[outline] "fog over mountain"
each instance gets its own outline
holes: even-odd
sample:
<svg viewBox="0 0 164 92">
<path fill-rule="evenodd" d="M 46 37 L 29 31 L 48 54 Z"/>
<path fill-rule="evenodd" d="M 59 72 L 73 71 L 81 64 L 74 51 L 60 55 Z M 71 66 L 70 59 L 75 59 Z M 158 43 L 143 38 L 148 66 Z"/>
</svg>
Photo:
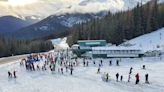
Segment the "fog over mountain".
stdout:
<svg viewBox="0 0 164 92">
<path fill-rule="evenodd" d="M 66 13 L 96 13 L 104 10 L 114 12 L 128 9 L 129 8 L 133 8 L 137 3 L 142 1 L 143 4 L 151 0 L 0 0 L 0 12 L 1 10 L 0 16 L 3 16 L 10 15 L 18 17 L 24 19 L 25 16 L 31 16 L 34 18 L 44 18 L 50 15 L 58 15 Z M 160 0 L 162 1 L 164 0 Z"/>
</svg>

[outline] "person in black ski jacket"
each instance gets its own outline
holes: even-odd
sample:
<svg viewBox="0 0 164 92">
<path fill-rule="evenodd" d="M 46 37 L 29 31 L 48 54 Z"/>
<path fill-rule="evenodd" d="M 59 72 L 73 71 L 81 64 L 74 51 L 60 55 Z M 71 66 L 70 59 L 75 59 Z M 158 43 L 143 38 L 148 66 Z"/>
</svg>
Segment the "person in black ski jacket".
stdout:
<svg viewBox="0 0 164 92">
<path fill-rule="evenodd" d="M 110 67 L 112 64 L 112 60 L 110 60 L 109 63 Z"/>
<path fill-rule="evenodd" d="M 121 75 L 120 80 L 121 82 L 123 79 L 123 75 Z"/>
<path fill-rule="evenodd" d="M 132 69 L 133 69 L 131 66 L 129 73 L 130 75 L 132 73 Z"/>
<path fill-rule="evenodd" d="M 100 73 L 100 67 L 98 67 L 97 72 L 98 73 Z"/>
<path fill-rule="evenodd" d="M 73 72 L 73 66 L 71 66 L 70 71 L 71 71 L 70 73 L 72 76 Z"/>
<path fill-rule="evenodd" d="M 10 77 L 11 79 L 12 75 L 12 74 L 9 70 L 8 73 L 8 77 Z"/>
<path fill-rule="evenodd" d="M 145 74 L 145 83 L 149 84 L 148 77 L 150 76 L 147 74 Z"/>
<path fill-rule="evenodd" d="M 18 77 L 16 75 L 16 71 L 14 69 L 13 74 L 14 78 Z"/>
<path fill-rule="evenodd" d="M 116 75 L 116 80 L 118 83 L 119 74 L 118 72 Z"/>
<path fill-rule="evenodd" d="M 119 60 L 117 60 L 116 63 L 117 66 L 119 66 Z"/>
</svg>

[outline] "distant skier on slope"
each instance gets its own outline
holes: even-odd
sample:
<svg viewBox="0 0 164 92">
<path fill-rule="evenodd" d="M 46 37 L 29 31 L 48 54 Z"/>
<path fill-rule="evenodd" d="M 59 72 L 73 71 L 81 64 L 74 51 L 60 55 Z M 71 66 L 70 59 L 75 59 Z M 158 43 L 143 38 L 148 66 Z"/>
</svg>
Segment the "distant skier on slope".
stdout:
<svg viewBox="0 0 164 92">
<path fill-rule="evenodd" d="M 89 62 L 87 60 L 86 64 L 87 68 L 89 66 Z"/>
<path fill-rule="evenodd" d="M 94 60 L 93 62 L 94 66 L 96 64 Z"/>
<path fill-rule="evenodd" d="M 66 67 L 66 72 L 68 72 L 68 66 L 66 64 L 65 69 Z"/>
<path fill-rule="evenodd" d="M 128 82 L 130 82 L 131 77 L 130 73 L 128 77 Z"/>
<path fill-rule="evenodd" d="M 40 68 L 39 65 L 37 65 L 37 69 L 39 72 Z"/>
<path fill-rule="evenodd" d="M 119 60 L 117 60 L 116 63 L 117 66 L 119 66 Z"/>
<path fill-rule="evenodd" d="M 141 67 L 144 69 L 146 69 L 146 66 L 144 65 Z"/>
<path fill-rule="evenodd" d="M 97 72 L 98 73 L 100 73 L 100 67 L 98 67 Z"/>
<path fill-rule="evenodd" d="M 8 77 L 11 78 L 12 76 L 12 74 L 9 70 L 8 72 Z"/>
<path fill-rule="evenodd" d="M 106 82 L 108 82 L 109 76 L 108 72 L 106 75 Z"/>
<path fill-rule="evenodd" d="M 148 77 L 150 76 L 147 74 L 145 74 L 145 83 L 149 84 Z"/>
<path fill-rule="evenodd" d="M 140 79 L 139 78 L 139 73 L 138 73 L 135 75 L 136 79 L 136 83 L 134 84 L 138 84 Z"/>
<path fill-rule="evenodd" d="M 73 73 L 73 66 L 71 66 L 70 71 L 71 76 Z"/>
<path fill-rule="evenodd" d="M 102 67 L 103 65 L 103 61 L 101 59 L 100 63 Z"/>
<path fill-rule="evenodd" d="M 131 66 L 129 73 L 130 75 L 132 73 L 132 69 L 133 69 Z"/>
<path fill-rule="evenodd" d="M 116 75 L 116 80 L 118 83 L 119 74 L 118 72 Z"/>
<path fill-rule="evenodd" d="M 120 80 L 121 81 L 123 81 L 123 75 L 121 75 Z"/>
<path fill-rule="evenodd" d="M 110 60 L 109 63 L 110 67 L 112 64 L 112 60 Z"/>
<path fill-rule="evenodd" d="M 14 69 L 13 74 L 14 78 L 18 77 L 16 75 L 16 71 Z"/>
<path fill-rule="evenodd" d="M 85 61 L 83 61 L 83 65 L 85 68 Z"/>
<path fill-rule="evenodd" d="M 61 72 L 63 75 L 63 67 L 61 67 Z"/>
</svg>

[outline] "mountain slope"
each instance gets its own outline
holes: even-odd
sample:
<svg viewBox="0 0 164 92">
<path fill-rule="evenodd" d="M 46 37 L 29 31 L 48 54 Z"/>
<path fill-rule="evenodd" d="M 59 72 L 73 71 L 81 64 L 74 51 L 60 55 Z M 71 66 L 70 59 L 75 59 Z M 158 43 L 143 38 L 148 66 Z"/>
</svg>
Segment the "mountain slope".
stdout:
<svg viewBox="0 0 164 92">
<path fill-rule="evenodd" d="M 164 49 L 164 35 L 163 37 L 164 33 L 164 28 L 162 28 L 154 32 L 140 36 L 131 40 L 128 40 L 130 41 L 123 43 L 126 44 L 130 44 L 134 46 L 134 47 L 141 48 L 144 50 L 149 50 L 160 49 Z"/>
<path fill-rule="evenodd" d="M 29 25 L 33 23 L 32 21 L 28 21 L 24 20 L 11 16 L 2 16 L 4 17 L 0 17 L 0 33 L 13 32 L 21 28 Z"/>
<path fill-rule="evenodd" d="M 59 16 L 55 15 L 52 15 L 41 21 L 35 24 L 21 29 L 11 34 L 15 34 L 15 37 L 23 39 L 33 39 L 47 36 L 52 34 L 52 33 L 54 34 L 56 32 L 62 32 L 68 29 L 74 25 L 74 24 L 86 21 L 92 19 L 96 17 L 101 17 L 105 15 L 105 12 L 101 12 L 97 14 L 78 14 L 80 13 L 73 14 L 69 14 L 57 15 Z M 25 34 L 27 35 L 24 35 Z"/>
<path fill-rule="evenodd" d="M 142 35 L 145 34 L 152 32 L 163 27 L 164 27 L 164 23 L 163 19 L 164 13 L 164 3 L 160 4 L 158 4 L 157 0 L 152 0 L 152 1 L 148 3 L 143 5 L 139 3 L 138 4 L 136 8 L 127 11 L 115 13 L 116 14 L 109 13 L 104 17 L 98 20 L 92 20 L 86 23 L 81 24 L 77 25 L 72 28 L 72 34 L 68 38 L 69 45 L 72 45 L 76 43 L 79 39 L 88 40 L 92 40 L 105 39 L 107 42 L 112 43 L 118 45 L 122 43 L 126 40 L 129 40 Z"/>
</svg>

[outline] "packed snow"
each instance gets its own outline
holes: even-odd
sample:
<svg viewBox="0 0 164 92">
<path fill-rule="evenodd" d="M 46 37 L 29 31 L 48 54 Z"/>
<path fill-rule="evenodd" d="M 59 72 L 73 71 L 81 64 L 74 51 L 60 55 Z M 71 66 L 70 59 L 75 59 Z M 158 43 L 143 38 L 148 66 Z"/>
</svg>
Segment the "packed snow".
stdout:
<svg viewBox="0 0 164 92">
<path fill-rule="evenodd" d="M 147 34 L 143 35 L 133 39 L 126 42 L 124 42 L 132 45 L 134 45 L 131 47 L 140 48 L 145 51 L 154 50 L 163 50 L 164 48 L 164 28 L 162 28 L 154 32 Z"/>
<path fill-rule="evenodd" d="M 0 92 L 164 92 L 164 73 L 163 69 L 164 63 L 163 58 L 155 57 L 147 58 L 127 59 L 121 59 L 119 65 L 120 66 L 116 66 L 116 60 L 119 60 L 117 59 L 102 59 L 84 60 L 89 62 L 88 66 L 83 67 L 83 59 L 77 59 L 77 61 L 73 60 L 75 59 L 69 59 L 73 55 L 69 52 L 68 54 L 69 58 L 64 59 L 64 63 L 67 59 L 70 62 L 77 62 L 75 66 L 73 68 L 73 75 L 70 75 L 70 69 L 67 73 L 66 70 L 63 66 L 59 66 L 61 62 L 60 60 L 61 56 L 67 54 L 61 54 L 62 50 L 61 52 L 52 52 L 48 54 L 45 53 L 44 55 L 50 55 L 54 58 L 57 57 L 60 59 L 57 59 L 56 71 L 50 71 L 49 66 L 49 65 L 46 66 L 48 70 L 36 70 L 34 71 L 26 70 L 25 66 L 20 66 L 20 61 L 22 60 L 15 61 L 17 62 L 9 63 L 4 65 L 0 65 Z M 44 56 L 42 58 L 42 60 L 40 57 L 38 62 L 34 63 L 34 66 L 38 65 L 41 66 L 49 59 Z M 7 71 L 13 72 L 14 70 L 18 71 L 16 72 L 17 78 L 10 78 L 9 79 Z M 116 81 L 115 74 L 118 73 L 123 76 L 123 80 L 121 83 L 120 79 L 117 83 Z M 139 84 L 135 85 L 135 73 L 139 73 L 140 77 L 140 81 Z M 104 73 L 109 73 L 109 81 L 107 82 L 102 80 Z M 133 69 L 130 82 L 127 82 L 130 67 L 133 67 Z M 150 84 L 146 84 L 145 81 L 145 77 L 144 77 L 147 72 L 149 75 L 149 80 Z M 100 69 L 100 73 L 96 73 L 99 66 L 100 62 L 100 60 L 104 60 Z M 57 70 L 63 67 L 64 71 L 64 74 L 60 73 L 62 72 Z M 109 61 L 112 60 L 112 64 L 113 65 L 109 66 Z M 146 65 L 146 69 L 142 69 L 142 65 Z M 95 64 L 92 62 L 95 61 Z"/>
</svg>

